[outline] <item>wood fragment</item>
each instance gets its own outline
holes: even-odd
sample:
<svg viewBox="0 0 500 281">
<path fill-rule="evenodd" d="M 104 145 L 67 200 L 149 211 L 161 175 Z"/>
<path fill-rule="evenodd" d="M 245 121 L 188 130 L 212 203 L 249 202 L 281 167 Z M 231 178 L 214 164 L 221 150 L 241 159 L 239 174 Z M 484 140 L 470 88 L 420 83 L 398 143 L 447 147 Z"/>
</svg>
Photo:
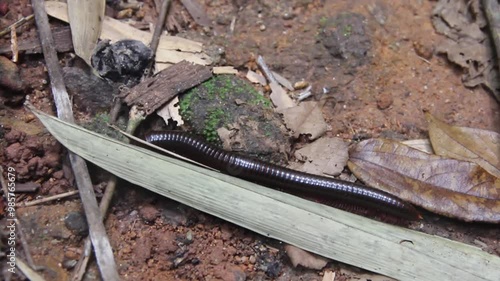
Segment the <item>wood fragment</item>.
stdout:
<svg viewBox="0 0 500 281">
<path fill-rule="evenodd" d="M 27 182 L 25 183 L 17 183 L 15 193 L 36 192 L 40 187 L 40 184 L 35 182 Z"/>
<path fill-rule="evenodd" d="M 217 75 L 218 74 L 238 74 L 238 70 L 236 69 L 232 66 L 219 66 L 217 67 L 213 67 L 212 72 Z"/>
<path fill-rule="evenodd" d="M 96 258 L 103 280 L 109 280 L 111 281 L 120 280 L 113 254 L 112 248 L 106 233 L 102 219 L 102 215 L 99 210 L 88 170 L 85 162 L 82 158 L 69 151 L 69 157 L 79 191 L 89 227 L 89 231 L 92 241 Z M 72 123 L 75 121 L 70 101 L 64 82 L 62 72 L 56 52 L 54 48 L 55 43 L 50 30 L 48 19 L 44 6 L 43 0 L 32 0 L 32 4 L 39 35 L 50 79 L 51 88 L 59 119 Z"/>
<path fill-rule="evenodd" d="M 71 31 L 69 26 L 54 28 L 51 30 L 55 43 L 55 48 L 57 52 L 67 52 L 73 50 L 73 45 L 71 37 Z M 38 35 L 31 37 L 18 41 L 18 51 L 23 52 L 23 51 L 27 54 L 38 54 L 42 53 L 42 49 L 40 43 Z M 10 45 L 0 45 L 0 54 L 7 54 L 11 53 Z"/>
<path fill-rule="evenodd" d="M 163 70 L 152 77 L 146 79 L 131 89 L 129 94 L 119 96 L 124 98 L 124 102 L 130 106 L 135 105 L 142 106 L 147 116 L 162 106 L 171 100 L 177 95 L 203 82 L 212 77 L 212 73 L 210 67 L 198 65 L 184 61 Z"/>
</svg>

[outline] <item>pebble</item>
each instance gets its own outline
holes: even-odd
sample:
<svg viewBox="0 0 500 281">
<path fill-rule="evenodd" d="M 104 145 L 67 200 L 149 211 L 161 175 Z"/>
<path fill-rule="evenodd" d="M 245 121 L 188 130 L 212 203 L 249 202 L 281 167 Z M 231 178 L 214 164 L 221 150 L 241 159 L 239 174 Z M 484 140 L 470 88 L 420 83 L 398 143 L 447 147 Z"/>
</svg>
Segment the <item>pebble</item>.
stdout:
<svg viewBox="0 0 500 281">
<path fill-rule="evenodd" d="M 265 31 L 266 30 L 266 26 L 263 24 L 262 23 L 259 27 L 260 32 L 261 31 Z"/>
<path fill-rule="evenodd" d="M 381 93 L 377 98 L 377 107 L 381 110 L 383 110 L 389 108 L 393 103 L 393 98 L 391 94 L 389 93 Z"/>
<path fill-rule="evenodd" d="M 160 215 L 160 213 L 157 208 L 151 205 L 144 205 L 146 206 L 142 206 L 139 210 L 139 214 L 142 219 L 149 223 L 154 222 L 156 218 Z"/>
<path fill-rule="evenodd" d="M 62 267 L 66 269 L 72 269 L 75 265 L 76 267 L 77 261 L 77 260 L 70 259 L 68 260 L 64 260 L 62 263 Z"/>
<path fill-rule="evenodd" d="M 74 211 L 72 211 L 65 216 L 64 221 L 66 227 L 70 230 L 76 234 L 81 235 L 85 235 L 88 231 L 88 225 L 84 214 L 80 212 Z"/>
<path fill-rule="evenodd" d="M 295 14 L 291 12 L 285 12 L 284 14 L 283 12 L 282 19 L 286 20 L 290 20 L 294 18 L 295 16 Z"/>
<path fill-rule="evenodd" d="M 297 90 L 303 89 L 309 86 L 309 83 L 307 81 L 301 80 L 302 81 L 298 81 L 294 83 L 293 87 L 296 91 Z"/>
<path fill-rule="evenodd" d="M 256 262 L 256 257 L 253 255 L 252 254 L 249 258 L 249 260 L 248 260 L 251 264 L 255 264 Z"/>
<path fill-rule="evenodd" d="M 0 56 L 0 86 L 4 87 L 11 90 L 15 92 L 22 92 L 25 88 L 20 75 L 20 72 L 16 64 L 11 61 L 5 57 Z"/>
<path fill-rule="evenodd" d="M 425 45 L 420 42 L 413 42 L 413 47 L 415 51 L 416 54 L 421 57 L 428 60 L 432 58 L 434 51 L 434 50 L 433 46 Z"/>
</svg>

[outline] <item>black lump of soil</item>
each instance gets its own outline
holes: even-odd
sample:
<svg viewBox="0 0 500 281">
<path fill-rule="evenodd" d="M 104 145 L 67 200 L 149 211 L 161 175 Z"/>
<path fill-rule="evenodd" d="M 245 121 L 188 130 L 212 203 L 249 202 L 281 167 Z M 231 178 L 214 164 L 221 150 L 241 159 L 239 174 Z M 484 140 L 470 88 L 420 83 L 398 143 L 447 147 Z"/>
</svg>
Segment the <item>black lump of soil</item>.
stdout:
<svg viewBox="0 0 500 281">
<path fill-rule="evenodd" d="M 91 59 L 92 67 L 97 71 L 100 76 L 115 82 L 121 83 L 129 87 L 136 85 L 140 80 L 143 75 L 146 68 L 149 64 L 153 56 L 152 50 L 141 42 L 136 40 L 123 40 L 110 44 L 110 40 L 104 40 L 99 42 L 95 49 Z"/>
<path fill-rule="evenodd" d="M 230 150 L 271 162 L 282 164 L 286 163 L 286 154 L 290 147 L 285 128 L 279 115 L 274 112 L 270 100 L 257 91 L 249 82 L 233 75 L 218 75 L 191 89 L 181 96 L 179 105 L 182 118 L 195 133 L 201 135 L 209 142 L 221 144 L 217 130 L 223 127 L 237 134 L 230 142 Z"/>
</svg>

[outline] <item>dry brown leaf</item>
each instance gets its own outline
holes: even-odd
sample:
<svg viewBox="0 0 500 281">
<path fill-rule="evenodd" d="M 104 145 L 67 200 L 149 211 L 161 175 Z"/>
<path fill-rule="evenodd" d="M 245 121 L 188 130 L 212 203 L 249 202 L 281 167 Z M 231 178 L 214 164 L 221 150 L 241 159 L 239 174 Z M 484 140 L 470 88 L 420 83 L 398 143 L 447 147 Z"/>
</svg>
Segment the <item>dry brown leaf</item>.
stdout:
<svg viewBox="0 0 500 281">
<path fill-rule="evenodd" d="M 294 156 L 299 160 L 305 162 L 299 170 L 309 173 L 318 175 L 325 174 L 333 176 L 336 176 L 340 174 L 346 165 L 348 157 L 348 146 L 341 138 L 331 138 L 323 137 L 296 151 Z"/>
<path fill-rule="evenodd" d="M 433 150 L 430 142 L 429 139 L 416 139 L 412 140 L 402 141 L 402 143 L 411 147 L 427 153 L 430 154 L 434 154 L 434 152 Z"/>
<path fill-rule="evenodd" d="M 500 179 L 494 177 L 474 163 L 451 159 L 425 153 L 400 143 L 393 141 L 378 139 L 371 139 L 362 142 L 351 148 L 348 166 L 353 173 L 368 185 L 383 190 L 435 213 L 467 221 L 479 221 L 496 223 L 500 222 Z"/>
<path fill-rule="evenodd" d="M 270 82 L 271 93 L 270 96 L 271 100 L 275 106 L 277 111 L 280 111 L 289 108 L 293 107 L 297 104 L 291 99 L 286 90 L 285 90 L 276 82 Z"/>
<path fill-rule="evenodd" d="M 317 102 L 312 101 L 308 102 L 302 102 L 297 106 L 279 111 L 277 111 L 283 114 L 283 118 L 286 126 L 294 132 L 294 137 L 298 138 L 300 134 L 310 135 L 311 140 L 317 139 L 325 133 L 327 129 L 327 125 L 325 121 L 321 110 Z"/>
<path fill-rule="evenodd" d="M 433 117 L 430 113 L 426 113 L 426 118 L 429 123 L 429 133 L 432 146 L 436 154 L 446 157 L 473 162 L 479 165 L 491 174 L 500 179 L 500 134 L 490 131 L 472 128 L 464 127 L 451 126 Z"/>
<path fill-rule="evenodd" d="M 328 262 L 326 258 L 313 254 L 301 249 L 291 245 L 286 245 L 284 248 L 294 267 L 300 265 L 307 268 L 312 269 L 320 270 L 325 267 Z"/>
<path fill-rule="evenodd" d="M 271 71 L 274 77 L 278 83 L 287 89 L 287 90 L 292 91 L 294 90 L 292 83 L 287 79 L 281 75 L 273 71 Z"/>
<path fill-rule="evenodd" d="M 246 77 L 250 82 L 254 83 L 258 83 L 262 85 L 263 86 L 267 85 L 267 81 L 265 77 L 262 75 L 255 72 L 251 70 L 248 70 Z"/>
</svg>

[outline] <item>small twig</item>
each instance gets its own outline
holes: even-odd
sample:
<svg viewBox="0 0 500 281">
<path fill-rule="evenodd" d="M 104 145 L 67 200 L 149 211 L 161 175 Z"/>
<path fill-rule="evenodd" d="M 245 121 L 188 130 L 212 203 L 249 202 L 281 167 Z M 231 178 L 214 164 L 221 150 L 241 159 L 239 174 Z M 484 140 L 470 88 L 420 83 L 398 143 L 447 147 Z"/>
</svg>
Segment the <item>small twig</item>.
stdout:
<svg viewBox="0 0 500 281">
<path fill-rule="evenodd" d="M 427 64 L 431 64 L 432 63 L 428 60 L 418 55 L 417 54 L 417 58 L 418 58 L 423 61 L 427 63 Z"/>
<path fill-rule="evenodd" d="M 235 26 L 237 17 L 236 19 L 236 16 L 233 16 L 231 20 L 229 32 L 230 34 L 234 34 Z"/>
<path fill-rule="evenodd" d="M 18 48 L 18 43 L 16 29 L 12 28 L 14 29 L 11 29 L 11 44 L 12 60 L 14 63 L 18 62 L 18 57 L 19 53 Z"/>
<path fill-rule="evenodd" d="M 70 191 L 65 193 L 59 194 L 52 196 L 40 199 L 34 200 L 29 202 L 25 202 L 18 204 L 15 205 L 18 207 L 23 207 L 34 206 L 39 204 L 48 202 L 71 196 L 78 194 L 78 190 L 73 190 L 75 191 Z"/>
<path fill-rule="evenodd" d="M 309 86 L 300 93 L 299 93 L 297 97 L 297 101 L 299 101 L 299 102 L 311 96 L 312 95 L 311 88 L 312 90 L 312 86 L 310 84 Z"/>
<path fill-rule="evenodd" d="M 1 31 L 0 32 L 0 37 L 1 37 L 11 32 L 12 29 L 16 29 L 25 23 L 26 23 L 34 19 L 34 15 L 30 15 L 26 17 L 23 17 L 14 23 L 5 28 Z"/>
<path fill-rule="evenodd" d="M 260 67 L 262 71 L 268 80 L 269 82 L 269 84 L 274 83 L 278 83 L 272 72 L 267 65 L 264 60 L 262 56 L 259 55 L 257 59 L 257 63 Z"/>
<path fill-rule="evenodd" d="M 80 157 L 72 152 L 68 152 L 69 157 L 81 199 L 89 226 L 89 234 L 91 238 L 96 258 L 100 271 L 102 279 L 111 281 L 120 280 L 112 249 L 103 222 L 103 217 L 99 210 L 89 173 L 85 161 Z M 56 51 L 54 48 L 55 44 L 53 39 L 48 21 L 48 17 L 45 10 L 43 0 L 32 0 L 32 4 L 34 12 L 44 56 L 50 79 L 52 92 L 57 111 L 58 118 L 67 122 L 74 123 L 74 118 L 70 101 L 64 82 Z"/>
<path fill-rule="evenodd" d="M 160 40 L 160 39 L 165 23 L 167 17 L 170 0 L 163 0 L 160 10 L 160 13 L 157 19 L 153 35 L 149 46 L 152 51 L 154 55 L 149 65 L 145 74 L 146 77 L 149 77 L 153 75 L 154 62 L 155 60 L 157 50 Z"/>
</svg>

